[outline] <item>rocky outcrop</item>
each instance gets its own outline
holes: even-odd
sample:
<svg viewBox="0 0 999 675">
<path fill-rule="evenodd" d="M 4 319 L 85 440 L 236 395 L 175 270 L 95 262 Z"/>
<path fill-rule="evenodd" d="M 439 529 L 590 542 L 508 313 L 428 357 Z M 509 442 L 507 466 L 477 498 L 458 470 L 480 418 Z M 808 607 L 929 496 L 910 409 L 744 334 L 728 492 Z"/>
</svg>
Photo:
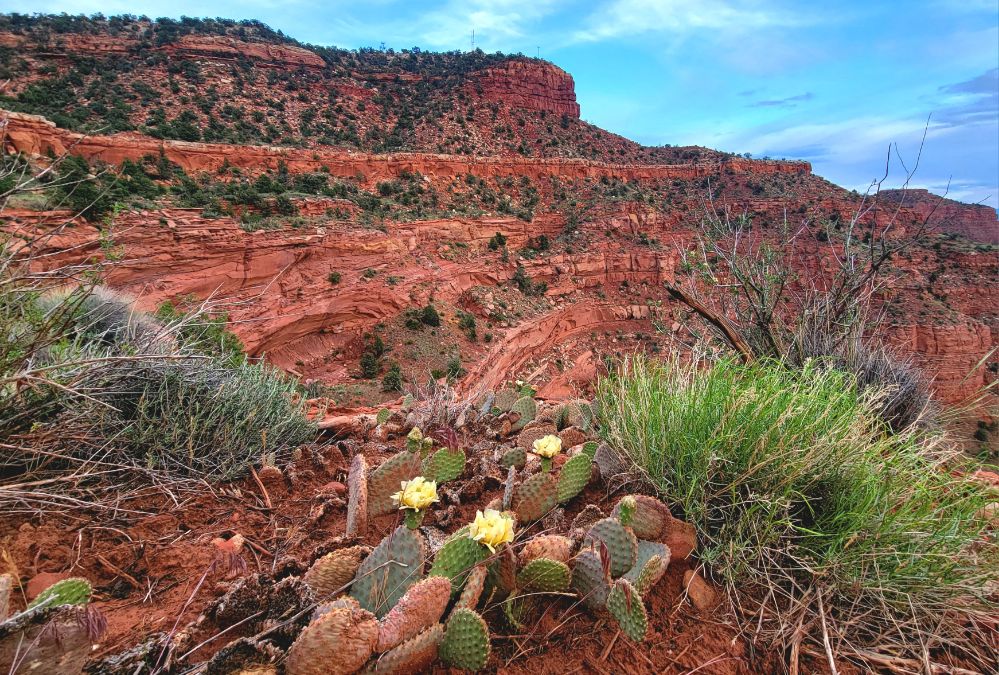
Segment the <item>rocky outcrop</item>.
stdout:
<svg viewBox="0 0 999 675">
<path fill-rule="evenodd" d="M 929 226 L 941 232 L 962 235 L 974 241 L 986 243 L 999 244 L 999 221 L 996 210 L 988 206 L 979 204 L 966 204 L 933 194 L 924 189 L 908 189 L 904 190 L 881 190 L 880 197 L 892 203 L 904 206 L 919 213 L 927 222 Z"/>
<path fill-rule="evenodd" d="M 477 84 L 481 87 L 483 96 L 486 100 L 503 102 L 512 106 L 529 110 L 541 111 L 578 118 L 580 114 L 580 107 L 576 100 L 573 77 L 553 64 L 541 61 L 521 59 L 509 60 L 497 67 L 487 69 L 477 79 Z"/>
<path fill-rule="evenodd" d="M 370 154 L 324 148 L 309 150 L 270 146 L 240 146 L 161 140 L 134 133 L 125 133 L 108 136 L 87 136 L 59 128 L 43 117 L 0 110 L 0 123 L 5 131 L 5 143 L 10 150 L 33 156 L 72 154 L 113 164 L 161 153 L 188 172 L 216 171 L 224 164 L 253 174 L 276 168 L 283 162 L 291 173 L 326 171 L 333 176 L 354 177 L 360 174 L 370 181 L 391 179 L 405 172 L 418 172 L 429 177 L 450 177 L 470 174 L 483 178 L 526 176 L 534 180 L 555 176 L 566 178 L 616 178 L 624 180 L 690 179 L 726 173 L 763 175 L 780 173 L 799 174 L 811 172 L 808 162 L 785 162 L 760 160 L 728 159 L 719 162 L 664 165 L 620 165 L 577 159 L 496 157 L 411 153 Z"/>
<path fill-rule="evenodd" d="M 173 42 L 154 47 L 147 47 L 150 51 L 167 53 L 182 58 L 209 58 L 228 61 L 244 59 L 254 61 L 256 65 L 294 69 L 298 68 L 323 69 L 326 65 L 324 60 L 316 53 L 299 46 L 246 41 L 226 36 L 184 35 Z M 36 42 L 33 38 L 12 33 L 0 33 L 0 46 L 21 49 L 28 49 L 50 56 L 76 54 L 102 57 L 127 55 L 141 46 L 139 39 L 125 35 L 70 33 L 58 35 L 43 43 Z"/>
</svg>

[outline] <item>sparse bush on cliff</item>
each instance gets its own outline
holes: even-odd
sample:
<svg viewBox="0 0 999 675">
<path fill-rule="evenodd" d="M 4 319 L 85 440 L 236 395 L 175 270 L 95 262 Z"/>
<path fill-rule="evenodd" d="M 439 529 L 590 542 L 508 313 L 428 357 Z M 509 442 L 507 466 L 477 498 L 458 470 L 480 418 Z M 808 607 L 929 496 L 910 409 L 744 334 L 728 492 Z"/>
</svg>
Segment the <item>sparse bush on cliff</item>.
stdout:
<svg viewBox="0 0 999 675">
<path fill-rule="evenodd" d="M 985 485 L 952 473 L 946 463 L 955 454 L 916 428 L 890 435 L 879 418 L 878 394 L 870 389 L 861 394 L 852 375 L 810 363 L 796 369 L 772 360 L 741 366 L 731 359 L 712 364 L 685 362 L 676 354 L 663 363 L 636 357 L 598 385 L 605 439 L 625 453 L 656 488 L 696 527 L 701 539 L 700 558 L 718 579 L 728 584 L 749 620 L 766 637 L 791 645 L 800 627 L 821 650 L 820 622 L 840 644 L 883 651 L 890 643 L 921 654 L 922 645 L 943 643 L 974 651 L 976 637 L 956 615 L 984 618 L 999 609 L 992 594 L 999 579 L 999 546 L 981 511 L 993 498 Z"/>
<path fill-rule="evenodd" d="M 440 326 L 440 317 L 436 309 L 433 304 L 428 304 L 421 310 L 421 320 L 424 325 L 435 327 Z"/>
<path fill-rule="evenodd" d="M 402 390 L 404 384 L 400 365 L 397 363 L 392 363 L 382 380 L 382 390 L 388 392 L 398 392 Z"/>
</svg>

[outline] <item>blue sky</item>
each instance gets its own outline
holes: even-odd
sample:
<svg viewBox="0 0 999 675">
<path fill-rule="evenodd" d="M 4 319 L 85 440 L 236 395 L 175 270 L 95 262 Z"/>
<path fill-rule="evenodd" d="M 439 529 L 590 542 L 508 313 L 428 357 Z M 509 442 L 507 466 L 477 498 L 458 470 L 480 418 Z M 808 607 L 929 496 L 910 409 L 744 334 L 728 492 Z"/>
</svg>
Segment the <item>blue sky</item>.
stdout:
<svg viewBox="0 0 999 675">
<path fill-rule="evenodd" d="M 906 2 L 790 2 L 783 0 L 439 0 L 246 0 L 209 3 L 181 0 L 0 0 L 2 11 L 211 16 L 258 19 L 303 41 L 351 48 L 373 46 L 467 49 L 473 27 L 477 46 L 485 50 L 538 54 L 573 74 L 583 119 L 646 144 L 697 144 L 730 151 L 810 160 L 816 173 L 849 188 L 864 189 L 884 172 L 889 144 L 897 144 L 902 160 L 912 168 L 928 118 L 927 139 L 913 185 L 941 193 L 950 181 L 950 197 L 999 207 L 999 0 L 910 0 Z M 889 186 L 897 187 L 904 169 L 893 160 Z"/>
</svg>

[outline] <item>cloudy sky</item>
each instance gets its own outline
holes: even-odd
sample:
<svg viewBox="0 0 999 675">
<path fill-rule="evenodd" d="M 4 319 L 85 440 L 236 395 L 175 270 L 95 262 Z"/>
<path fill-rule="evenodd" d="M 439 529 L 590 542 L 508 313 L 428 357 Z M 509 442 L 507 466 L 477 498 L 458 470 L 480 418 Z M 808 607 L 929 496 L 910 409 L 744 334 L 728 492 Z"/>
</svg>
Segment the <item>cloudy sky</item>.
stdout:
<svg viewBox="0 0 999 675">
<path fill-rule="evenodd" d="M 913 185 L 948 192 L 953 199 L 999 205 L 999 0 L 846 1 L 827 3 L 781 0 L 477 0 L 231 0 L 209 3 L 179 0 L 0 0 L 2 11 L 211 16 L 259 19 L 302 41 L 351 48 L 380 45 L 443 50 L 468 49 L 472 29 L 482 50 L 540 54 L 573 74 L 583 119 L 646 144 L 699 144 L 728 151 L 810 160 L 817 173 L 841 185 L 862 190 L 884 173 L 890 147 L 897 146 L 888 183 L 897 187 L 905 165 L 912 169 L 925 129 L 926 141 Z"/>
</svg>

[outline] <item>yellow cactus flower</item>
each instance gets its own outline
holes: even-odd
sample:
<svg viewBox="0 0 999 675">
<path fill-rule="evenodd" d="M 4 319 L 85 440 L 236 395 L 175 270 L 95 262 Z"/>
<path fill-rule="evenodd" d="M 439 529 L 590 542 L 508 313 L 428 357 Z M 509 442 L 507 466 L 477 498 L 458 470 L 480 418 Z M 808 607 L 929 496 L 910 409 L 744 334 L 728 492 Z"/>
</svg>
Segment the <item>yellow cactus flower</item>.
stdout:
<svg viewBox="0 0 999 675">
<path fill-rule="evenodd" d="M 486 509 L 485 512 L 477 511 L 476 517 L 470 526 L 469 535 L 472 539 L 485 545 L 491 552 L 495 552 L 495 548 L 504 543 L 511 543 L 514 538 L 514 523 L 511 517 L 493 509 Z"/>
<path fill-rule="evenodd" d="M 550 459 L 561 452 L 562 448 L 561 440 L 558 436 L 552 435 L 548 435 L 533 442 L 533 452 L 543 458 Z"/>
<path fill-rule="evenodd" d="M 401 490 L 390 497 L 400 509 L 410 509 L 414 511 L 420 511 L 439 501 L 435 482 L 426 480 L 423 476 L 418 476 L 409 481 L 401 482 Z"/>
</svg>

